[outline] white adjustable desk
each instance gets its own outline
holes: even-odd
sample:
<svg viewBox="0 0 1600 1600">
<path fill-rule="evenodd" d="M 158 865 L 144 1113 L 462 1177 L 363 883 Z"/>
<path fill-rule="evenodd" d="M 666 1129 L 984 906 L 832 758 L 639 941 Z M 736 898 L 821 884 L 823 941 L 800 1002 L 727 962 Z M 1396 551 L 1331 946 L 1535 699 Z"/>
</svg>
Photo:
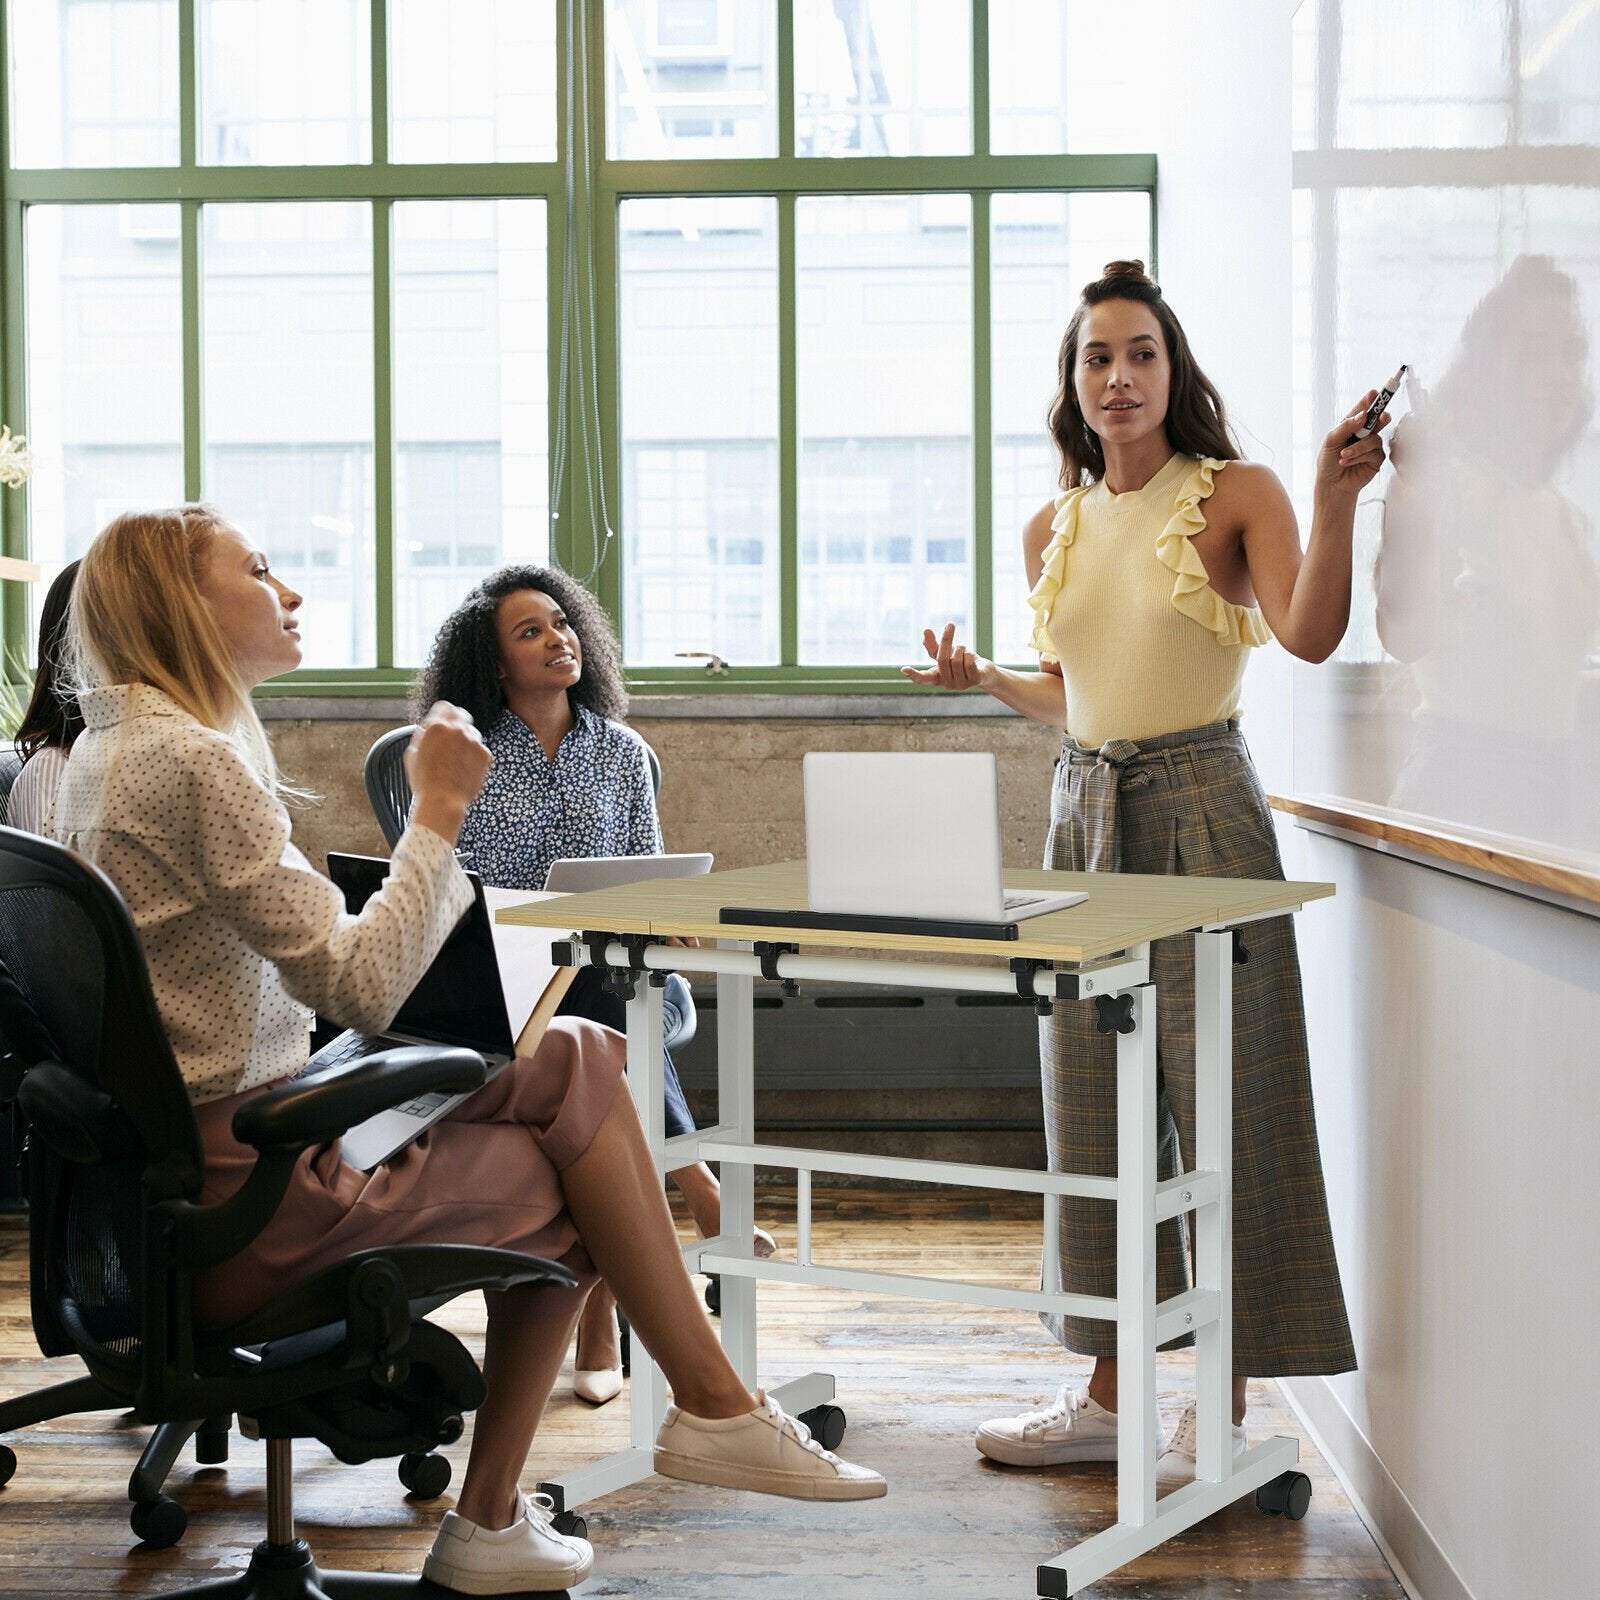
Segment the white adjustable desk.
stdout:
<svg viewBox="0 0 1600 1600">
<path fill-rule="evenodd" d="M 644 883 L 500 908 L 496 920 L 573 932 L 562 955 L 573 963 L 607 966 L 635 985 L 628 1005 L 628 1076 L 653 1154 L 662 1173 L 702 1159 L 721 1162 L 723 1234 L 685 1247 L 690 1269 L 722 1275 L 722 1341 L 745 1383 L 756 1383 L 755 1283 L 759 1278 L 1112 1320 L 1118 1326 L 1119 1388 L 1118 1522 L 1037 1566 L 1038 1595 L 1068 1597 L 1187 1527 L 1255 1490 L 1263 1509 L 1303 1514 L 1307 1482 L 1294 1472 L 1299 1442 L 1276 1437 L 1231 1458 L 1231 1044 L 1233 929 L 1334 893 L 1332 884 L 1035 871 L 1006 872 L 1007 889 L 1088 890 L 1086 903 L 1020 923 L 1017 941 L 722 924 L 722 906 L 794 911 L 807 906 L 804 862 Z M 1117 1032 L 1118 1176 L 1113 1178 L 757 1145 L 754 1127 L 753 997 L 756 980 L 860 982 L 959 992 L 1020 993 L 1096 1005 L 1102 1030 Z M 811 1253 L 811 1174 L 817 1171 L 1036 1193 L 1043 1197 L 1044 1278 L 1038 1291 L 816 1264 Z M 1156 991 L 1150 980 L 1150 941 L 1191 933 L 1196 963 L 1196 1171 L 1158 1183 L 1156 1157 Z M 664 1139 L 660 975 L 669 970 L 717 974 L 719 1123 L 692 1135 Z M 1156 1347 L 1185 1332 L 1196 1335 L 1197 1481 L 1155 1500 Z M 635 1341 L 632 1369 L 631 1447 L 543 1486 L 566 1510 L 650 1475 L 653 1442 L 666 1402 L 662 1375 Z M 1061 1292 L 1055 1245 L 1061 1195 L 1099 1198 L 1117 1205 L 1118 1273 L 1115 1299 Z M 798 1241 L 795 1261 L 753 1258 L 753 1170 L 756 1163 L 796 1171 Z M 1196 1214 L 1196 1285 L 1178 1297 L 1156 1301 L 1156 1226 L 1186 1211 Z M 813 1411 L 825 1444 L 842 1428 L 831 1375 L 816 1372 L 771 1391 L 790 1412 Z M 698 950 L 663 943 L 689 935 L 704 941 Z"/>
</svg>

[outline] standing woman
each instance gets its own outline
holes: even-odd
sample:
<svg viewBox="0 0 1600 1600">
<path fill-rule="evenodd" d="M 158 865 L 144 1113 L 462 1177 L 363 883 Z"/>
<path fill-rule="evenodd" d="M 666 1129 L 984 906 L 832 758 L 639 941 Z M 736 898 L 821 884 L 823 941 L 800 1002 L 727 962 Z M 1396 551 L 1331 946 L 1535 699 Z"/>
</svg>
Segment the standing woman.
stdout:
<svg viewBox="0 0 1600 1600">
<path fill-rule="evenodd" d="M 657 855 L 663 848 L 647 746 L 622 720 L 627 704 L 616 639 L 602 606 L 584 586 L 559 570 L 520 565 L 502 568 L 473 590 L 442 625 L 414 697 L 417 713 L 440 699 L 469 711 L 496 760 L 462 825 L 460 844 L 472 867 L 491 885 L 542 891 L 551 864 L 557 859 Z M 592 1292 L 579 1326 L 573 1388 L 580 1398 L 602 1405 L 622 1391 L 621 1352 L 613 1297 L 603 1283 Z M 720 1231 L 720 1187 L 707 1164 L 698 1162 L 671 1172 L 700 1233 L 710 1238 Z M 559 1011 L 625 1029 L 625 1006 L 601 988 L 601 973 L 581 968 Z M 676 1137 L 696 1130 L 670 1054 L 663 1059 L 666 1136 Z M 663 996 L 670 1047 L 695 1016 L 688 986 L 673 973 Z M 757 1227 L 753 1247 L 759 1258 L 773 1254 L 773 1238 Z"/>
<path fill-rule="evenodd" d="M 1283 878 L 1273 823 L 1239 726 L 1240 683 L 1250 651 L 1275 637 L 1298 658 L 1320 663 L 1335 649 L 1349 620 L 1354 504 L 1384 457 L 1378 434 L 1346 446 L 1373 392 L 1325 438 L 1318 454 L 1312 532 L 1303 555 L 1290 499 L 1270 469 L 1240 460 L 1218 393 L 1198 367 L 1180 325 L 1139 261 L 1117 261 L 1085 288 L 1062 341 L 1050 427 L 1062 460 L 1062 491 L 1023 530 L 1040 672 L 1008 671 L 954 643 L 954 625 L 923 637 L 933 668 L 903 670 L 912 680 L 949 689 L 981 688 L 1018 712 L 1065 732 L 1053 788 L 1045 866 L 1060 870 Z M 1245 1449 L 1246 1377 L 1345 1372 L 1356 1365 L 1332 1243 L 1317 1145 L 1298 965 L 1291 918 L 1256 923 L 1234 981 L 1234 1453 Z M 1048 1159 L 1052 1170 L 1112 1176 L 1116 1170 L 1115 1041 L 1098 1033 L 1087 1007 L 1063 1001 L 1040 1026 Z M 1045 1317 L 1060 1343 L 1097 1361 L 1086 1388 L 1064 1384 L 1047 1407 L 981 1425 L 976 1444 L 987 1457 L 1021 1467 L 1116 1459 L 1116 1327 L 1091 1318 Z M 1194 984 L 1190 941 L 1175 937 L 1152 945 L 1151 976 L 1158 988 L 1158 1103 L 1161 1177 L 1194 1166 Z M 1116 1296 L 1115 1214 L 1104 1202 L 1064 1198 L 1058 1247 L 1064 1292 Z M 1195 1409 L 1190 1405 L 1170 1443 L 1157 1423 L 1160 1484 L 1191 1482 L 1195 1473 Z M 1183 1227 L 1176 1221 L 1159 1230 L 1158 1297 L 1182 1292 L 1190 1269 Z"/>
<path fill-rule="evenodd" d="M 61 679 L 63 653 L 73 589 L 79 564 L 76 560 L 64 567 L 49 587 L 41 613 L 37 664 L 33 690 L 14 742 L 24 764 L 13 785 L 4 813 L 7 825 L 44 835 L 50 811 L 73 744 L 84 727 L 75 697 Z"/>
<path fill-rule="evenodd" d="M 365 1032 L 382 1032 L 471 902 L 471 888 L 453 852 L 462 819 L 492 760 L 467 716 L 456 706 L 433 706 L 407 752 L 416 805 L 381 889 L 352 917 L 339 890 L 294 847 L 269 744 L 249 698 L 254 686 L 300 664 L 299 596 L 278 580 L 255 545 L 208 506 L 118 516 L 84 556 L 74 597 L 71 646 L 85 727 L 58 794 L 52 832 L 114 880 L 139 929 L 155 1002 L 194 1108 L 205 1159 L 202 1201 L 221 1205 L 246 1182 L 256 1158 L 231 1132 L 240 1105 L 306 1066 L 311 1008 Z M 520 1474 L 569 1342 L 583 1287 L 603 1271 L 675 1388 L 653 1459 L 665 1475 L 812 1498 L 859 1499 L 883 1494 L 882 1479 L 823 1451 L 804 1428 L 739 1382 L 698 1303 L 631 1098 L 620 1086 L 624 1041 L 594 1023 L 556 1019 L 530 1057 L 519 1057 L 405 1149 L 367 1173 L 344 1162 L 338 1139 L 302 1154 L 272 1221 L 245 1249 L 196 1281 L 196 1299 L 208 1323 L 227 1327 L 282 1287 L 364 1248 L 423 1241 L 492 1245 L 563 1260 L 580 1279 L 576 1290 L 526 1286 L 486 1297 L 485 1384 L 457 1509 L 446 1514 L 423 1571 L 436 1586 L 476 1595 L 565 1589 L 588 1575 L 593 1557 L 587 1541 L 554 1531 L 549 1497 L 523 1495 Z"/>
</svg>

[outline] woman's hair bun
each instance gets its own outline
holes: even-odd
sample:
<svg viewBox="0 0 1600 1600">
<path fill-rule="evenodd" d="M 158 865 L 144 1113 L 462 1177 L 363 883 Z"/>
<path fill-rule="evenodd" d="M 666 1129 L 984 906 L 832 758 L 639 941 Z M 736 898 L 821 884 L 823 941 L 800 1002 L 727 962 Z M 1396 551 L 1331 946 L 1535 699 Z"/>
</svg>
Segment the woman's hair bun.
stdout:
<svg viewBox="0 0 1600 1600">
<path fill-rule="evenodd" d="M 1108 262 L 1104 267 L 1102 276 L 1104 280 L 1127 279 L 1146 284 L 1153 284 L 1146 271 L 1144 261 L 1137 259 L 1127 259 Z"/>
</svg>

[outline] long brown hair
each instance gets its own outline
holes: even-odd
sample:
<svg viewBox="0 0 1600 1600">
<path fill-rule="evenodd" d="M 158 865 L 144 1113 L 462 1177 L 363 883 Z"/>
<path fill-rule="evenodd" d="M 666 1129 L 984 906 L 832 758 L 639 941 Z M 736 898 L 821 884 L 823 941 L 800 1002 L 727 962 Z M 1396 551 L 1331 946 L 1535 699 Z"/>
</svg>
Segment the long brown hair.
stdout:
<svg viewBox="0 0 1600 1600">
<path fill-rule="evenodd" d="M 31 696 L 13 741 L 25 760 L 44 748 L 70 749 L 85 725 L 76 699 L 63 680 L 64 657 L 71 599 L 79 564 L 75 559 L 61 570 L 47 592 L 41 614 L 36 672 Z"/>
<path fill-rule="evenodd" d="M 1058 388 L 1048 411 L 1048 426 L 1061 458 L 1060 486 L 1065 490 L 1100 481 L 1106 471 L 1101 441 L 1080 412 L 1074 380 L 1081 326 L 1090 308 L 1110 299 L 1126 299 L 1149 307 L 1161 327 L 1172 373 L 1165 430 L 1173 450 L 1185 455 L 1237 461 L 1243 455 L 1228 424 L 1220 395 L 1196 362 L 1183 329 L 1139 259 L 1108 262 L 1101 277 L 1086 285 L 1063 337 L 1058 357 Z"/>
</svg>

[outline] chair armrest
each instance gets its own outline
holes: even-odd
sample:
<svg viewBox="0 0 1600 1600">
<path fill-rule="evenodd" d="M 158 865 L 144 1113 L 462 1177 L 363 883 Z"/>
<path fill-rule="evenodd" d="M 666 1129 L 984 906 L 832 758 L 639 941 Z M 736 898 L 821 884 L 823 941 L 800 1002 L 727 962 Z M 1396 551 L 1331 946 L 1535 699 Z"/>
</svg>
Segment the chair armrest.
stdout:
<svg viewBox="0 0 1600 1600">
<path fill-rule="evenodd" d="M 379 1247 L 359 1252 L 286 1289 L 235 1325 L 206 1336 L 234 1345 L 254 1345 L 336 1323 L 347 1316 L 351 1278 L 368 1262 L 384 1261 L 396 1272 L 402 1299 L 412 1304 L 412 1315 L 422 1315 L 446 1301 L 473 1290 L 501 1291 L 522 1285 L 570 1288 L 577 1282 L 571 1271 L 552 1261 L 495 1248 L 444 1244 L 420 1244 Z"/>
<path fill-rule="evenodd" d="M 232 1129 L 236 1139 L 259 1150 L 307 1147 L 328 1142 L 369 1117 L 422 1093 L 432 1092 L 463 1093 L 481 1087 L 487 1075 L 486 1063 L 477 1052 L 457 1047 L 404 1046 L 367 1057 L 347 1069 L 308 1080 L 301 1079 L 249 1101 L 233 1116 Z"/>
</svg>

